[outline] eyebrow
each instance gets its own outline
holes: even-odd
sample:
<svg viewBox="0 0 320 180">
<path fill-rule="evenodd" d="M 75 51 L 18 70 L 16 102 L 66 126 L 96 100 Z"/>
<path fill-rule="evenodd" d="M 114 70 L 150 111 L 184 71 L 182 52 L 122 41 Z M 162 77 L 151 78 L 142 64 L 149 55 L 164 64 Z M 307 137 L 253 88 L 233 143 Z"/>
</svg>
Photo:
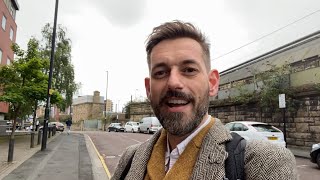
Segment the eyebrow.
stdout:
<svg viewBox="0 0 320 180">
<path fill-rule="evenodd" d="M 197 61 L 193 59 L 188 59 L 184 60 L 177 65 L 186 65 L 191 64 L 198 65 Z M 168 67 L 167 63 L 161 62 L 156 64 L 150 69 L 153 70 L 159 67 Z"/>
<path fill-rule="evenodd" d="M 160 67 L 167 67 L 167 64 L 163 62 L 159 63 L 158 63 L 154 65 L 151 69 L 151 71 L 152 71 L 157 68 Z"/>
<path fill-rule="evenodd" d="M 193 59 L 185 59 L 187 60 L 183 60 L 180 64 L 184 65 L 189 64 L 194 64 L 198 65 L 197 61 L 196 61 Z"/>
</svg>

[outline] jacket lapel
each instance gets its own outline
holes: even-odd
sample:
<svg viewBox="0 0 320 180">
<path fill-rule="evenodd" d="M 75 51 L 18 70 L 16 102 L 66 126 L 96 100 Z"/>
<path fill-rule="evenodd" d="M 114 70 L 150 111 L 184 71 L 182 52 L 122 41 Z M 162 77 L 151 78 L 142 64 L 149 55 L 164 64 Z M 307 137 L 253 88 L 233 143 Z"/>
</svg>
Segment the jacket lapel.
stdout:
<svg viewBox="0 0 320 180">
<path fill-rule="evenodd" d="M 225 150 L 225 142 L 232 138 L 229 132 L 225 128 L 219 119 L 215 119 L 215 124 L 213 125 L 204 139 L 200 150 L 199 155 L 192 174 L 192 179 L 223 179 L 225 172 L 224 168 L 225 164 L 225 160 L 229 154 Z"/>
<path fill-rule="evenodd" d="M 143 180 L 145 176 L 147 165 L 153 149 L 153 147 L 157 141 L 161 133 L 161 131 L 159 131 L 151 137 L 152 138 L 148 140 L 140 145 L 138 149 L 137 149 L 133 159 L 131 167 L 126 177 L 126 179 L 135 180 Z"/>
<path fill-rule="evenodd" d="M 226 129 L 219 119 L 215 118 L 215 122 L 204 139 L 200 149 L 196 164 L 195 164 L 191 179 L 222 179 L 225 174 L 225 161 L 228 155 L 228 154 L 225 150 L 225 142 L 233 138 Z M 137 150 L 134 156 L 131 167 L 127 175 L 126 179 L 135 180 L 143 180 L 146 172 L 148 162 L 152 152 L 154 144 L 156 143 L 162 131 L 158 131 L 157 133 L 153 135 L 151 139 L 141 144 Z"/>
</svg>

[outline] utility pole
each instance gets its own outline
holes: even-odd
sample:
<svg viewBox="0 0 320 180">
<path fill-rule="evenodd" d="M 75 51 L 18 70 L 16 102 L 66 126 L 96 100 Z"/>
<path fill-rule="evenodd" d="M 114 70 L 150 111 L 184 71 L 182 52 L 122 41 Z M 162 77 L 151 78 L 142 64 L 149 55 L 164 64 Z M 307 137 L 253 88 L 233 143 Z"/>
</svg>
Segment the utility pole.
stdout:
<svg viewBox="0 0 320 180">
<path fill-rule="evenodd" d="M 104 129 L 102 130 L 106 130 L 105 127 L 107 123 L 107 119 L 108 105 L 108 97 L 107 99 L 108 95 L 107 97 L 108 93 L 108 71 L 105 72 L 107 72 L 107 76 L 106 91 L 106 101 L 105 116 L 105 120 Z"/>
<path fill-rule="evenodd" d="M 51 51 L 50 62 L 49 77 L 48 81 L 47 98 L 45 112 L 45 116 L 43 130 L 43 134 L 41 147 L 41 151 L 43 151 L 46 149 L 47 139 L 48 124 L 50 112 L 50 100 L 52 91 L 51 88 L 52 78 L 53 70 L 54 58 L 55 48 L 56 30 L 57 21 L 58 7 L 59 0 L 56 0 L 55 7 L 54 22 L 52 38 Z"/>
</svg>

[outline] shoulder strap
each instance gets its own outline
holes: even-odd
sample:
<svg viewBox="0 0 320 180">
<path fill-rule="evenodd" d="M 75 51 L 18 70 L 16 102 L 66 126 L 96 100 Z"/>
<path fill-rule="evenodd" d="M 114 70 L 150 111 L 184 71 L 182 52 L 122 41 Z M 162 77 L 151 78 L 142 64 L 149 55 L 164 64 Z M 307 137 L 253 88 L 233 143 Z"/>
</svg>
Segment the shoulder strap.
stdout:
<svg viewBox="0 0 320 180">
<path fill-rule="evenodd" d="M 224 179 L 231 180 L 243 180 L 245 179 L 244 162 L 245 154 L 246 140 L 242 137 L 236 133 L 231 133 L 232 137 L 230 141 L 226 143 L 226 150 L 228 153 L 228 158 L 226 159 L 225 166 L 226 178 Z"/>
<path fill-rule="evenodd" d="M 131 167 L 132 161 L 135 154 L 135 151 L 130 158 L 127 164 L 126 165 L 125 169 L 124 170 L 121 175 L 120 180 L 124 180 L 129 171 Z"/>
</svg>

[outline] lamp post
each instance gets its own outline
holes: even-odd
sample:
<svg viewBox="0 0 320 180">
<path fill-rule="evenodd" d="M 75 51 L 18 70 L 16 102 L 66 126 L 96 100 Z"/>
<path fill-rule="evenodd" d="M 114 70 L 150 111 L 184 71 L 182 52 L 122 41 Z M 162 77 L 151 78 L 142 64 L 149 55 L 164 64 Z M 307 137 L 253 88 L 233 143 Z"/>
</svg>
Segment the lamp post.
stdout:
<svg viewBox="0 0 320 180">
<path fill-rule="evenodd" d="M 105 115 L 105 119 L 104 129 L 105 131 L 106 122 L 107 124 L 107 119 L 108 105 L 108 100 L 107 96 L 108 98 L 107 94 L 108 96 L 107 90 L 108 92 L 108 71 L 105 72 L 107 72 L 107 76 L 106 91 L 106 102 Z"/>
<path fill-rule="evenodd" d="M 50 62 L 49 77 L 48 81 L 47 98 L 45 112 L 45 116 L 43 130 L 43 134 L 41 147 L 41 151 L 43 151 L 46 149 L 47 139 L 48 124 L 50 111 L 50 101 L 52 90 L 51 91 L 51 86 L 53 70 L 54 56 L 55 48 L 56 30 L 57 21 L 58 7 L 59 0 L 56 0 L 55 7 L 54 21 L 52 38 L 51 51 Z"/>
<path fill-rule="evenodd" d="M 107 97 L 108 93 L 107 94 L 108 89 L 108 71 L 106 71 L 107 73 L 107 77 L 106 90 L 106 113 L 107 111 L 107 102 L 108 98 L 107 100 L 108 95 Z"/>
</svg>

